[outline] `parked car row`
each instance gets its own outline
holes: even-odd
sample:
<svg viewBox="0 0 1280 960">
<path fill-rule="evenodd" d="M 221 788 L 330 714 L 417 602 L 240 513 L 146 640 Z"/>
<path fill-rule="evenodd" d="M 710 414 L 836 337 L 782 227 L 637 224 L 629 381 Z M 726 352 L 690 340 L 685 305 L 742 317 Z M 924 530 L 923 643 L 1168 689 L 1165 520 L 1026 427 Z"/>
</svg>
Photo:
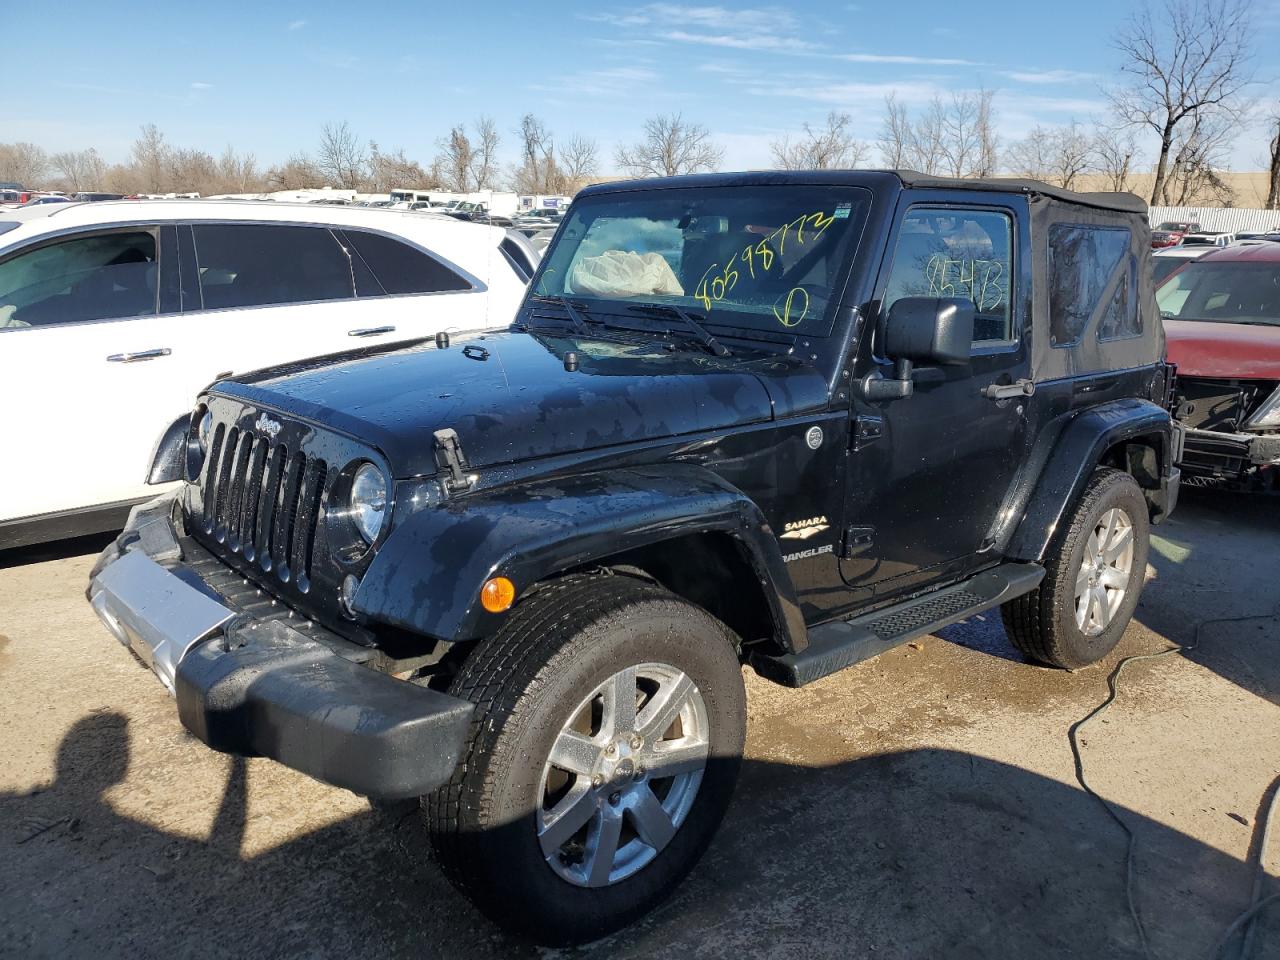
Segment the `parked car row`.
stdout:
<svg viewBox="0 0 1280 960">
<path fill-rule="evenodd" d="M 171 424 L 185 425 L 195 393 L 214 380 L 260 367 L 324 354 L 375 349 L 444 332 L 509 324 L 538 258 L 525 237 L 513 231 L 441 218 L 327 206 L 233 202 L 151 201 L 65 204 L 49 213 L 0 223 L 0 409 L 6 410 L 2 441 L 7 469 L 0 471 L 0 549 L 120 526 L 130 506 L 157 491 L 145 483 L 150 454 Z M 41 451 L 31 469 L 15 469 L 24 452 Z"/>
</svg>

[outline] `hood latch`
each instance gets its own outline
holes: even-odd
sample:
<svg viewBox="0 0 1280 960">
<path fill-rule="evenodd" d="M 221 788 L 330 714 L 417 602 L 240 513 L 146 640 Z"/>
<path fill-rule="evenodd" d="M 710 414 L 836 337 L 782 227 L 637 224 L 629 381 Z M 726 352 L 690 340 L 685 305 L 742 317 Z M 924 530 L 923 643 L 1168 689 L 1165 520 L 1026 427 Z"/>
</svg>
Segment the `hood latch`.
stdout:
<svg viewBox="0 0 1280 960">
<path fill-rule="evenodd" d="M 443 479 L 443 484 L 447 493 L 454 493 L 470 489 L 472 483 L 466 474 L 468 465 L 456 431 L 450 428 L 434 431 L 436 462 L 441 471 L 447 471 L 447 475 Z"/>
</svg>

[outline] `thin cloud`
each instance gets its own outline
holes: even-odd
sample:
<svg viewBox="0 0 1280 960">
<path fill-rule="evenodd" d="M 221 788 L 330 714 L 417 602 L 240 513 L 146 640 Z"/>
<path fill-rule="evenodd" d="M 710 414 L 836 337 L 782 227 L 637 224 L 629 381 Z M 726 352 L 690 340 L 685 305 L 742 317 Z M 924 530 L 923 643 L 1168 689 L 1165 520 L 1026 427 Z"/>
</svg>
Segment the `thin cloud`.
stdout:
<svg viewBox="0 0 1280 960">
<path fill-rule="evenodd" d="M 795 52 L 807 51 L 817 49 L 817 45 L 797 38 L 763 34 L 694 34 L 680 29 L 662 34 L 665 39 L 678 42 L 701 44 L 725 48 L 747 50 L 765 50 Z"/>
<path fill-rule="evenodd" d="M 922 65 L 935 66 L 960 66 L 974 67 L 986 65 L 975 61 L 953 58 L 937 58 L 908 55 L 875 54 L 856 53 L 835 55 L 837 59 L 853 63 L 880 64 Z"/>
<path fill-rule="evenodd" d="M 1019 83 L 1042 85 L 1050 85 L 1092 82 L 1099 79 L 1098 74 L 1061 69 L 1046 70 L 1006 71 L 1003 75 Z"/>
<path fill-rule="evenodd" d="M 298 19 L 290 22 L 287 26 L 287 31 L 296 31 L 301 29 L 307 25 L 308 21 L 304 19 Z"/>
<path fill-rule="evenodd" d="M 214 85 L 206 82 L 195 81 L 190 84 L 191 89 L 196 90 L 205 90 L 212 89 Z"/>
</svg>

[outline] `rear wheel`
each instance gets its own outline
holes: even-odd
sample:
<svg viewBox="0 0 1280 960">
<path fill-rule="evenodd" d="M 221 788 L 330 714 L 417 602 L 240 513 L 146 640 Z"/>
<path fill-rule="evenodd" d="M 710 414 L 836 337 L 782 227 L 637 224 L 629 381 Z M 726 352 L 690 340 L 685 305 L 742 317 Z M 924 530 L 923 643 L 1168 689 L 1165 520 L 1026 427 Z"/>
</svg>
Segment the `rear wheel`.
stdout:
<svg viewBox="0 0 1280 960">
<path fill-rule="evenodd" d="M 738 771 L 745 729 L 745 696 L 732 634 L 704 611 L 652 585 L 626 576 L 587 576 L 549 585 L 522 602 L 504 627 L 470 654 L 450 690 L 477 703 L 468 748 L 451 782 L 423 801 L 436 855 L 452 881 L 496 922 L 546 944 L 569 944 L 599 937 L 632 921 L 662 900 L 692 867 L 709 842 L 727 806 Z"/>
<path fill-rule="evenodd" d="M 1002 605 L 1002 614 L 1009 639 L 1028 657 L 1050 665 L 1073 669 L 1096 663 L 1107 656 L 1118 643 L 1134 612 L 1143 583 L 1149 546 L 1149 522 L 1146 501 L 1131 475 L 1108 467 L 1096 470 L 1064 530 L 1052 541 L 1046 559 L 1046 576 L 1037 589 Z"/>
</svg>

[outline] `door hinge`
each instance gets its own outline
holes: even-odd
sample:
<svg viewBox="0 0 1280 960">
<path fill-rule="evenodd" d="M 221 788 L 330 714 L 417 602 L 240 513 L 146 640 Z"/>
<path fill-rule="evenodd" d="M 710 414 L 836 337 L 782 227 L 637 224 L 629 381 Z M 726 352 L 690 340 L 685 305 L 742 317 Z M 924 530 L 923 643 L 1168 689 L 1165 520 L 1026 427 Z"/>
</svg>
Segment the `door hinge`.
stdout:
<svg viewBox="0 0 1280 960">
<path fill-rule="evenodd" d="M 874 540 L 875 530 L 874 526 L 865 526 L 853 525 L 845 528 L 842 535 L 840 549 L 840 559 L 848 559 L 870 547 Z"/>
<path fill-rule="evenodd" d="M 880 416 L 859 415 L 854 418 L 853 427 L 851 433 L 851 449 L 857 451 L 862 449 L 881 438 L 883 430 L 883 422 Z"/>
</svg>

